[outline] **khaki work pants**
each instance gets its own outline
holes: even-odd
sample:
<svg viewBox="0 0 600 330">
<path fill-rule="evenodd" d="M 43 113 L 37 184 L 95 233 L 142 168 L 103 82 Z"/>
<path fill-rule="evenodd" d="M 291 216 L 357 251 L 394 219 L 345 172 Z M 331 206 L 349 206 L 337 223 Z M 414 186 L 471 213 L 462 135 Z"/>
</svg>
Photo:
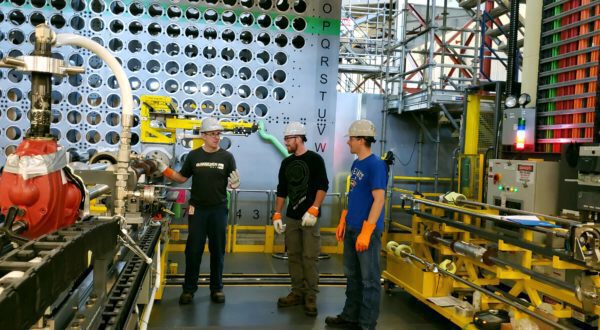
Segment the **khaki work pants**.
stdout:
<svg viewBox="0 0 600 330">
<path fill-rule="evenodd" d="M 291 279 L 292 292 L 302 296 L 315 296 L 318 292 L 319 273 L 317 264 L 320 251 L 320 231 L 318 222 L 312 227 L 305 227 L 301 226 L 301 220 L 286 218 L 285 240 L 288 256 L 289 271 Z"/>
</svg>

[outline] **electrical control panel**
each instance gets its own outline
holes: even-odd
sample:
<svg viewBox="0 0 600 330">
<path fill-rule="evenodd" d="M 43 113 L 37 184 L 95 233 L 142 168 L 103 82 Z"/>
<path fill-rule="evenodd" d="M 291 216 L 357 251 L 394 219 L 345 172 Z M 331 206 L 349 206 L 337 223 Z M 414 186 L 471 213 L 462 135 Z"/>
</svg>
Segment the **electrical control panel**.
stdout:
<svg viewBox="0 0 600 330">
<path fill-rule="evenodd" d="M 504 110 L 502 129 L 502 145 L 512 145 L 518 151 L 533 151 L 535 148 L 535 130 L 536 108 L 510 108 Z"/>
<path fill-rule="evenodd" d="M 559 176 L 558 177 L 559 164 L 555 162 L 514 160 L 494 159 L 489 160 L 487 175 L 487 203 L 493 205 L 547 214 L 557 214 L 557 207 Z"/>
</svg>

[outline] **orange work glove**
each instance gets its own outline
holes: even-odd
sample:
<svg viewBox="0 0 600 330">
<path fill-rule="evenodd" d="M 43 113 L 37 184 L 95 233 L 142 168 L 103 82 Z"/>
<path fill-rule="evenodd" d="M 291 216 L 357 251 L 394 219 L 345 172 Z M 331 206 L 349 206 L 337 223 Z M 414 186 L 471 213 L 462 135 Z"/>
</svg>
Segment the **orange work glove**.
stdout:
<svg viewBox="0 0 600 330">
<path fill-rule="evenodd" d="M 345 230 L 346 224 L 346 220 L 347 210 L 343 210 L 340 217 L 339 223 L 336 230 L 336 237 L 337 241 L 343 241 L 344 237 Z"/>
<path fill-rule="evenodd" d="M 372 224 L 367 221 L 364 221 L 363 224 L 361 231 L 357 239 L 355 247 L 358 252 L 362 252 L 367 250 L 369 246 L 371 236 L 376 226 L 375 224 Z"/>
</svg>

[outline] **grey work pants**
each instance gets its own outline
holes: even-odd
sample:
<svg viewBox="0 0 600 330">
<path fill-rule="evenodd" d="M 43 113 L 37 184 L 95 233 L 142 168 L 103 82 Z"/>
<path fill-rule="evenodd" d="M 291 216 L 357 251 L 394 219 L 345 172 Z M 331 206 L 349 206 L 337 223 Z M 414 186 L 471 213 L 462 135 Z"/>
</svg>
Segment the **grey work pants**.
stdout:
<svg viewBox="0 0 600 330">
<path fill-rule="evenodd" d="M 317 264 L 320 251 L 320 231 L 318 221 L 314 227 L 305 227 L 301 226 L 301 220 L 286 218 L 285 240 L 288 256 L 289 271 L 291 279 L 292 292 L 302 296 L 315 296 L 318 292 L 318 288 L 319 274 Z"/>
</svg>

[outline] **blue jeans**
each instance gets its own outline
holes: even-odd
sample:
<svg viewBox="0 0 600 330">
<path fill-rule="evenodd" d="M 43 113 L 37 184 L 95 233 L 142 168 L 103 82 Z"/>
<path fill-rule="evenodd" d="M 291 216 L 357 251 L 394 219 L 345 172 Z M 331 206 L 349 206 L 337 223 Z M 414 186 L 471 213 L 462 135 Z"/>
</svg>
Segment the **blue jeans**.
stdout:
<svg viewBox="0 0 600 330">
<path fill-rule="evenodd" d="M 362 252 L 357 252 L 355 246 L 357 238 L 360 232 L 346 227 L 344 238 L 344 251 L 343 255 L 344 267 L 344 272 L 347 278 L 346 299 L 344 307 L 341 315 L 343 319 L 351 321 L 358 321 L 363 328 L 374 329 L 376 325 L 379 312 L 381 289 L 380 279 L 381 277 L 380 255 L 381 247 L 381 232 L 376 230 L 372 234 L 369 246 L 367 250 Z"/>
<path fill-rule="evenodd" d="M 221 291 L 223 287 L 222 279 L 226 239 L 227 218 L 228 210 L 226 204 L 212 207 L 195 208 L 194 214 L 188 216 L 188 236 L 186 244 L 185 255 L 186 264 L 183 288 L 184 292 L 194 293 L 197 289 L 201 261 L 207 237 L 210 254 L 210 288 L 211 292 Z"/>
</svg>

